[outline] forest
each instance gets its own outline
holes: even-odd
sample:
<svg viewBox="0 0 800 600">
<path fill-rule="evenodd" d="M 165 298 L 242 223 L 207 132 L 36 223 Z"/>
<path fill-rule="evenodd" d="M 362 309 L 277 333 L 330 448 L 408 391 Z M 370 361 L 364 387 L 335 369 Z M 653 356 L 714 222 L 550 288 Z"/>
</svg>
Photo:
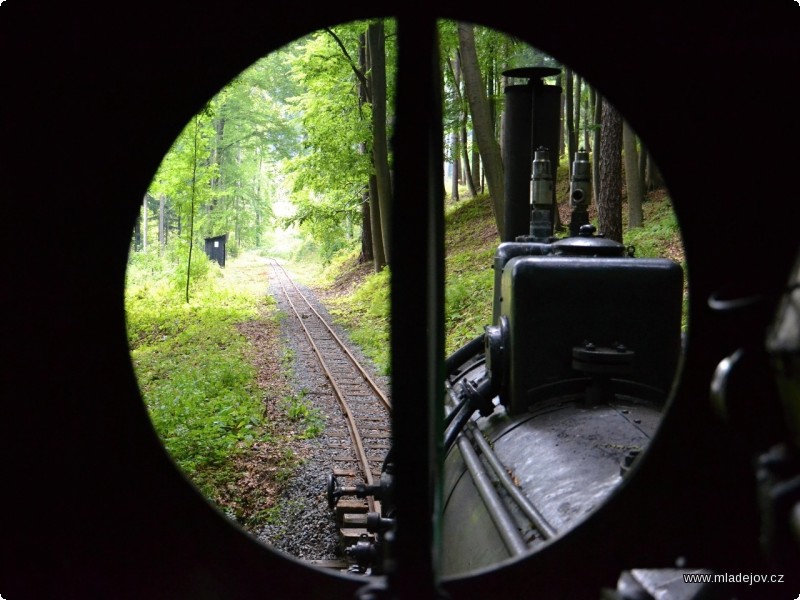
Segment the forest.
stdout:
<svg viewBox="0 0 800 600">
<path fill-rule="evenodd" d="M 360 260 L 373 262 L 376 273 L 391 263 L 384 235 L 392 199 L 391 164 L 396 27 L 391 20 L 350 23 L 318 31 L 261 59 L 236 77 L 195 115 L 171 146 L 144 196 L 132 243 L 132 256 L 157 250 L 176 265 L 190 262 L 190 247 L 202 247 L 204 237 L 227 235 L 230 256 L 249 249 L 312 254 L 328 263 L 337 252 L 358 248 Z M 641 200 L 646 192 L 665 185 L 648 152 L 619 113 L 585 79 L 551 57 L 505 34 L 473 25 L 443 21 L 439 25 L 442 82 L 445 185 L 449 199 L 488 193 L 497 207 L 504 193 L 500 149 L 503 114 L 503 88 L 513 80 L 502 73 L 514 68 L 538 66 L 557 67 L 561 72 L 546 82 L 562 87 L 562 140 L 554 156 L 567 170 L 576 150 L 586 149 L 592 158 L 594 201 L 599 229 L 608 237 L 622 242 L 622 189 L 628 201 L 627 227 L 634 228 L 642 224 Z"/>
</svg>

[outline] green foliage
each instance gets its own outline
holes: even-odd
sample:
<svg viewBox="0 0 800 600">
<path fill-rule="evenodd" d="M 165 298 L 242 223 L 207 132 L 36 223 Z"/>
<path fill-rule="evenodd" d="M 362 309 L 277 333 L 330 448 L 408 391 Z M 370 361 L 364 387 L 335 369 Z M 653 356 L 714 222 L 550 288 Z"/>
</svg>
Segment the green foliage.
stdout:
<svg viewBox="0 0 800 600">
<path fill-rule="evenodd" d="M 389 345 L 390 285 L 390 270 L 387 266 L 381 272 L 368 275 L 352 294 L 331 300 L 329 310 L 338 322 L 349 328 L 350 337 L 374 363 L 381 373 L 388 374 L 390 369 Z"/>
<path fill-rule="evenodd" d="M 306 398 L 307 390 L 303 389 L 297 394 L 282 399 L 282 406 L 286 413 L 288 420 L 303 428 L 300 437 L 304 439 L 309 439 L 317 437 L 324 431 L 324 418 L 320 410 L 312 405 L 310 401 Z"/>
<path fill-rule="evenodd" d="M 275 195 L 281 161 L 297 152 L 299 136 L 285 99 L 295 92 L 292 82 L 284 77 L 286 52 L 277 51 L 258 61 L 235 78 L 206 104 L 204 108 L 186 125 L 165 156 L 149 187 L 148 230 L 157 231 L 157 199 L 165 198 L 168 228 L 175 234 L 179 229 L 185 241 L 193 218 L 195 242 L 202 245 L 203 237 L 230 233 L 229 250 L 234 253 L 242 247 L 259 247 L 272 215 L 271 198 Z"/>
<path fill-rule="evenodd" d="M 484 326 L 490 324 L 493 282 L 492 258 L 498 241 L 488 196 L 480 197 L 452 204 L 447 208 L 446 221 L 447 240 L 446 244 L 445 321 L 446 353 L 450 353 L 483 331 Z M 385 375 L 389 373 L 390 268 L 386 268 L 380 273 L 367 275 L 352 293 L 329 300 L 329 310 L 336 320 L 348 329 L 350 337 Z M 355 263 L 354 254 L 337 256 L 320 281 L 332 281 L 338 273 Z"/>
<path fill-rule="evenodd" d="M 679 251 L 676 247 L 680 241 L 680 231 L 676 216 L 668 202 L 662 202 L 657 204 L 651 203 L 645 203 L 644 208 L 648 210 L 641 228 L 625 228 L 623 239 L 626 245 L 633 245 L 636 250 L 636 256 L 645 257 L 656 257 L 669 256 Z"/>
<path fill-rule="evenodd" d="M 682 319 L 682 330 L 687 332 L 688 324 L 688 308 L 689 292 L 686 274 L 687 266 L 684 254 L 680 230 L 676 216 L 672 209 L 670 202 L 666 199 L 657 201 L 650 200 L 643 204 L 644 219 L 642 228 L 625 228 L 623 239 L 626 245 L 633 246 L 637 257 L 667 257 L 681 264 L 684 270 L 684 285 Z M 627 222 L 627 215 L 623 212 L 623 220 Z"/>
<path fill-rule="evenodd" d="M 234 324 L 255 317 L 255 297 L 238 294 L 217 284 L 213 268 L 201 259 L 196 263 L 203 266 L 195 273 L 195 291 L 190 304 L 185 302 L 181 291 L 174 283 L 176 268 L 170 261 L 153 255 L 135 253 L 130 262 L 125 296 L 128 334 L 135 371 L 152 422 L 165 447 L 181 469 L 211 498 L 231 475 L 228 471 L 228 459 L 254 442 L 267 438 L 264 409 L 254 385 L 255 373 L 246 356 L 247 343 Z"/>
<path fill-rule="evenodd" d="M 494 272 L 490 267 L 474 268 L 475 263 L 486 264 L 481 258 L 494 251 L 484 252 L 464 253 L 449 257 L 447 261 L 448 267 L 455 267 L 447 278 L 445 289 L 445 312 L 446 354 L 448 355 L 467 342 L 483 332 L 484 326 L 491 324 Z"/>
<path fill-rule="evenodd" d="M 446 209 L 445 351 L 448 355 L 483 331 L 484 326 L 489 325 L 491 320 L 493 287 L 494 283 L 493 258 L 498 240 L 490 199 L 486 194 L 468 200 L 451 203 Z"/>
<path fill-rule="evenodd" d="M 340 249 L 353 247 L 358 241 L 354 235 L 353 222 L 360 219 L 360 199 L 353 199 L 356 203 L 338 202 L 333 198 L 311 194 L 306 190 L 300 190 L 294 195 L 295 213 L 282 221 L 285 226 L 298 226 L 301 233 L 306 234 L 304 240 L 295 251 L 294 258 L 297 259 L 304 255 L 318 254 L 324 262 L 328 262 Z"/>
<path fill-rule="evenodd" d="M 354 73 L 362 68 L 358 63 L 360 40 L 366 31 L 369 22 L 359 21 L 333 27 L 329 30 L 316 32 L 291 46 L 290 77 L 299 92 L 289 100 L 289 106 L 303 132 L 302 149 L 286 161 L 286 185 L 290 189 L 294 212 L 280 220 L 282 227 L 298 226 L 300 232 L 307 236 L 327 262 L 335 253 L 356 243 L 361 227 L 361 206 L 370 175 L 373 171 L 371 156 L 372 120 L 371 105 L 359 97 L 360 80 Z M 394 54 L 394 21 L 386 21 L 387 57 L 387 81 L 393 82 Z M 389 83 L 388 96 L 388 124 L 391 136 L 391 106 L 393 91 Z"/>
</svg>

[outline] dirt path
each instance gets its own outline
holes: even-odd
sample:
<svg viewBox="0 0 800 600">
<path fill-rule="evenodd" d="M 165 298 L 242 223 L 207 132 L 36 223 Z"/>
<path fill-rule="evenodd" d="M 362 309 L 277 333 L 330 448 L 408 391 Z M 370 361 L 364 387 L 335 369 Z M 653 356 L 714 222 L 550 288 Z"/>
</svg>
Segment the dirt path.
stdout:
<svg viewBox="0 0 800 600">
<path fill-rule="evenodd" d="M 262 541 L 295 557 L 312 560 L 331 560 L 339 557 L 338 534 L 325 494 L 326 476 L 334 469 L 326 447 L 325 426 L 341 417 L 338 406 L 312 352 L 307 349 L 300 325 L 291 317 L 278 288 L 272 285 L 269 259 L 251 253 L 229 261 L 224 272 L 224 283 L 255 294 L 261 299 L 258 318 L 239 325 L 239 329 L 251 344 L 250 360 L 257 370 L 258 387 L 269 424 L 270 439 L 256 444 L 236 463 L 242 475 L 231 487 L 229 498 L 220 499 L 220 504 L 248 531 Z M 320 312 L 326 313 L 311 289 L 303 288 L 304 293 Z"/>
</svg>

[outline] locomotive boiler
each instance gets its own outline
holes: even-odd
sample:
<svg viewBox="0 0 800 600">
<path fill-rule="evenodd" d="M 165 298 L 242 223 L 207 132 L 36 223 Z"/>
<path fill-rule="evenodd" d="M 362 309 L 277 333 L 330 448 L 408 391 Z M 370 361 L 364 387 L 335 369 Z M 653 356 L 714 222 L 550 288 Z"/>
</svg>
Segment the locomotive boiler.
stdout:
<svg viewBox="0 0 800 600">
<path fill-rule="evenodd" d="M 504 236 L 494 256 L 493 322 L 480 335 L 446 359 L 442 547 L 442 572 L 446 577 L 478 570 L 545 546 L 587 517 L 624 479 L 656 431 L 681 356 L 682 267 L 672 260 L 634 257 L 635 249 L 599 235 L 587 216 L 591 192 L 589 152 L 577 151 L 571 166 L 569 235 L 559 239 L 555 234 L 557 163 L 549 149 L 558 147 L 561 88 L 543 83 L 543 78 L 558 73 L 557 69 L 539 67 L 506 71 L 507 77 L 525 81 L 505 88 L 506 118 L 503 135 L 506 185 Z M 343 495 L 374 496 L 381 501 L 385 512 L 367 519 L 375 540 L 365 539 L 346 550 L 363 572 L 381 572 L 393 529 L 393 452 L 388 453 L 380 485 L 345 490 L 329 478 L 328 495 L 331 506 Z"/>
</svg>

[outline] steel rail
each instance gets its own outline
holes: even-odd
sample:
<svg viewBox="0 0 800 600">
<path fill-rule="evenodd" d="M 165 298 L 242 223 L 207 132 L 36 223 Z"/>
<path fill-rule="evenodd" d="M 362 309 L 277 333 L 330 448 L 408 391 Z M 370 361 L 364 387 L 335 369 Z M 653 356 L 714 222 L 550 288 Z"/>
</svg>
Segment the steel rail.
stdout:
<svg viewBox="0 0 800 600">
<path fill-rule="evenodd" d="M 285 286 L 281 277 L 278 282 L 314 351 L 325 374 L 332 386 L 337 400 L 345 415 L 347 424 L 365 480 L 368 485 L 374 485 L 374 480 L 368 457 L 367 457 L 357 423 L 343 392 L 336 381 L 314 339 L 300 316 L 299 312 Z M 297 287 L 280 264 L 272 258 L 275 265 L 280 268 L 284 276 L 292 285 L 308 306 L 314 313 L 353 362 L 355 367 L 369 379 L 361 366 L 331 329 L 322 317 L 311 305 L 308 300 Z M 370 512 L 377 512 L 379 506 L 370 495 L 367 499 Z M 377 394 L 386 407 L 386 400 L 382 394 Z M 374 383 L 369 380 L 371 386 L 375 387 Z"/>
<path fill-rule="evenodd" d="M 325 320 L 317 311 L 294 282 L 288 275 L 283 267 L 275 259 L 271 259 L 281 270 L 297 292 L 303 299 L 308 307 L 319 319 L 349 358 L 353 364 L 367 382 L 384 405 L 387 410 L 391 412 L 391 402 L 388 398 L 358 361 L 352 354 L 347 347 Z"/>
</svg>

